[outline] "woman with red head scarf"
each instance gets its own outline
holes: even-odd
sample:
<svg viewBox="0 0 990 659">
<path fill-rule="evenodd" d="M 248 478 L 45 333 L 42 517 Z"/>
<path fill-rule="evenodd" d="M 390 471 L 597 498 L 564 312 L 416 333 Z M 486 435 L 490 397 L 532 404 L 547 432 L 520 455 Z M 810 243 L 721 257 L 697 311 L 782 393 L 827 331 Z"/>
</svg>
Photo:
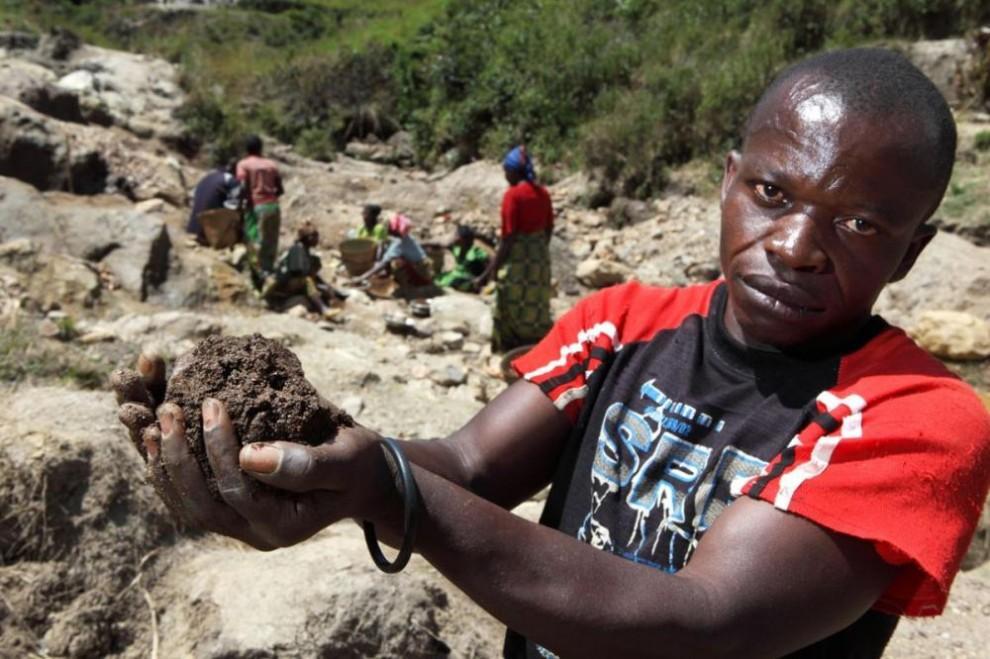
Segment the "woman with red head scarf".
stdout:
<svg viewBox="0 0 990 659">
<path fill-rule="evenodd" d="M 504 195 L 501 210 L 501 239 L 495 257 L 486 272 L 478 279 L 482 282 L 494 276 L 496 286 L 492 346 L 494 351 L 505 351 L 528 344 L 536 344 L 552 327 L 550 311 L 551 283 L 551 269 L 549 242 L 553 227 L 553 209 L 549 194 L 544 186 L 537 184 L 532 161 L 524 146 L 518 146 L 509 152 L 503 162 L 505 177 L 510 186 Z"/>
<path fill-rule="evenodd" d="M 431 263 L 422 247 L 411 234 L 412 222 L 405 214 L 398 213 L 388 220 L 387 227 L 390 241 L 381 257 L 372 268 L 354 280 L 358 282 L 364 282 L 380 272 L 389 270 L 401 289 L 432 285 L 432 272 Z"/>
</svg>

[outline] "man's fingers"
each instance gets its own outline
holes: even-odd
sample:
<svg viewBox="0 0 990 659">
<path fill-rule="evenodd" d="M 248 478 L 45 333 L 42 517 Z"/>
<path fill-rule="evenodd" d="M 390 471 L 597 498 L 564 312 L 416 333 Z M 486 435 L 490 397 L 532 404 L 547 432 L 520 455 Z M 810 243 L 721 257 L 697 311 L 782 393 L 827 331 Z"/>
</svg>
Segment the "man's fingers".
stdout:
<svg viewBox="0 0 990 659">
<path fill-rule="evenodd" d="M 116 396 L 117 403 L 134 402 L 150 407 L 154 407 L 152 399 L 142 377 L 135 371 L 128 369 L 118 369 L 110 375 L 110 384 Z"/>
<path fill-rule="evenodd" d="M 145 405 L 132 402 L 126 402 L 118 408 L 118 418 L 128 430 L 129 436 L 135 447 L 144 459 L 148 459 L 146 445 L 143 439 L 143 433 L 148 428 L 154 426 L 155 418 L 150 408 Z"/>
<path fill-rule="evenodd" d="M 341 449 L 333 444 L 312 447 L 290 442 L 278 441 L 269 443 L 254 443 L 244 446 L 240 451 L 239 458 L 240 466 L 254 478 L 277 488 L 299 493 L 320 490 L 334 490 L 340 487 L 339 466 L 342 460 L 335 453 L 339 453 Z"/>
<path fill-rule="evenodd" d="M 190 519 L 197 525 L 208 530 L 230 532 L 232 523 L 236 526 L 237 515 L 222 503 L 215 500 L 208 487 L 203 473 L 185 438 L 185 422 L 180 408 L 176 405 L 168 403 L 159 408 L 158 414 L 162 437 L 161 444 L 161 460 L 182 508 Z"/>
<path fill-rule="evenodd" d="M 164 466 L 160 458 L 161 444 L 161 432 L 156 426 L 149 426 L 143 430 L 140 442 L 147 456 L 146 475 L 156 493 L 172 514 L 175 519 L 184 524 L 188 524 L 190 520 L 186 516 L 179 502 L 179 498 L 167 476 Z"/>
<path fill-rule="evenodd" d="M 202 405 L 203 428 L 204 440 L 210 465 L 214 473 L 221 496 L 231 507 L 245 515 L 252 512 L 246 508 L 253 503 L 252 495 L 255 489 L 254 483 L 241 471 L 237 458 L 240 448 L 233 426 L 225 407 L 217 399 L 207 398 Z"/>
<path fill-rule="evenodd" d="M 158 353 L 150 350 L 144 350 L 139 356 L 137 362 L 137 370 L 144 384 L 154 403 L 163 402 L 166 388 L 165 361 Z"/>
</svg>

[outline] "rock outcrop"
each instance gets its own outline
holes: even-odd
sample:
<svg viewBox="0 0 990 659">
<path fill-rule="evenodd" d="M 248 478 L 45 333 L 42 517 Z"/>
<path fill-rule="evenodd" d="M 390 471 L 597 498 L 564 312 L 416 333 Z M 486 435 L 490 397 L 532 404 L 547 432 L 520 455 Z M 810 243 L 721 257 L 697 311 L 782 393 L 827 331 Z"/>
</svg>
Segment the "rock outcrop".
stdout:
<svg viewBox="0 0 990 659">
<path fill-rule="evenodd" d="M 27 237 L 48 253 L 58 252 L 104 265 L 123 288 L 143 300 L 168 277 L 171 240 L 163 218 L 135 211 L 124 199 L 99 197 L 95 198 L 39 193 L 31 187 L 10 179 L 0 179 L 0 241 Z"/>
<path fill-rule="evenodd" d="M 944 359 L 964 361 L 986 360 L 990 356 L 990 323 L 965 312 L 932 310 L 922 313 L 917 323 L 908 332 L 917 343 L 937 357 Z"/>
</svg>

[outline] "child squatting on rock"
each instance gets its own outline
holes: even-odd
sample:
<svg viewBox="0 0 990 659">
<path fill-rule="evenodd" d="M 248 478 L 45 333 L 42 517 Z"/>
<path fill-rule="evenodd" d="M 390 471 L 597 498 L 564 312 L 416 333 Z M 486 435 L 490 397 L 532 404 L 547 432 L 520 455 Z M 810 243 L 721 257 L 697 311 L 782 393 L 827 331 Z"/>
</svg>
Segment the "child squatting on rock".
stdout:
<svg viewBox="0 0 990 659">
<path fill-rule="evenodd" d="M 973 391 L 896 329 L 871 312 L 883 286 L 905 276 L 936 231 L 928 222 L 946 190 L 954 160 L 956 134 L 951 112 L 933 84 L 901 55 L 881 49 L 852 49 L 817 55 L 781 72 L 750 111 L 740 149 L 726 155 L 721 193 L 720 281 L 670 289 L 631 283 L 593 293 L 560 319 L 536 347 L 513 364 L 522 377 L 449 437 L 395 443 L 360 425 L 339 427 L 333 441 L 311 447 L 271 436 L 242 448 L 224 400 L 202 399 L 202 434 L 221 497 L 213 498 L 184 436 L 189 420 L 175 404 L 160 405 L 165 365 L 145 355 L 139 373 L 118 379 L 121 417 L 147 459 L 149 480 L 187 522 L 264 549 L 291 545 L 346 517 L 366 521 L 370 547 L 377 538 L 415 551 L 508 627 L 505 656 L 793 656 L 879 657 L 900 617 L 940 614 L 990 485 L 990 418 Z M 551 484 L 540 525 L 508 511 Z"/>
</svg>

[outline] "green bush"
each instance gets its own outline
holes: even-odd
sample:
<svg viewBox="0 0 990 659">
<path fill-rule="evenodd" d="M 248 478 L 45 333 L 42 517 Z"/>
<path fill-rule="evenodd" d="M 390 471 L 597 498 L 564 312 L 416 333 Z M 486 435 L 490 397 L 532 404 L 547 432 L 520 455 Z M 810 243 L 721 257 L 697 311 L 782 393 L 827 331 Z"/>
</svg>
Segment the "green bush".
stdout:
<svg viewBox="0 0 990 659">
<path fill-rule="evenodd" d="M 181 115 L 190 129 L 215 155 L 237 150 L 244 131 L 267 132 L 317 157 L 327 157 L 349 139 L 373 132 L 383 138 L 400 126 L 412 132 L 422 162 L 460 163 L 480 156 L 499 157 L 518 141 L 527 143 L 541 166 L 557 163 L 593 168 L 613 193 L 647 195 L 662 187 L 668 167 L 732 148 L 749 108 L 775 72 L 788 63 L 823 49 L 961 34 L 990 21 L 990 3 L 961 0 L 681 0 L 244 0 L 236 6 L 203 12 L 161 11 L 131 2 L 60 0 L 50 3 L 21 3 L 4 14 L 43 30 L 57 24 L 68 25 L 89 41 L 156 53 L 181 64 L 189 100 Z"/>
<path fill-rule="evenodd" d="M 990 131 L 981 131 L 974 136 L 974 148 L 979 151 L 985 151 L 990 150 Z"/>
</svg>

